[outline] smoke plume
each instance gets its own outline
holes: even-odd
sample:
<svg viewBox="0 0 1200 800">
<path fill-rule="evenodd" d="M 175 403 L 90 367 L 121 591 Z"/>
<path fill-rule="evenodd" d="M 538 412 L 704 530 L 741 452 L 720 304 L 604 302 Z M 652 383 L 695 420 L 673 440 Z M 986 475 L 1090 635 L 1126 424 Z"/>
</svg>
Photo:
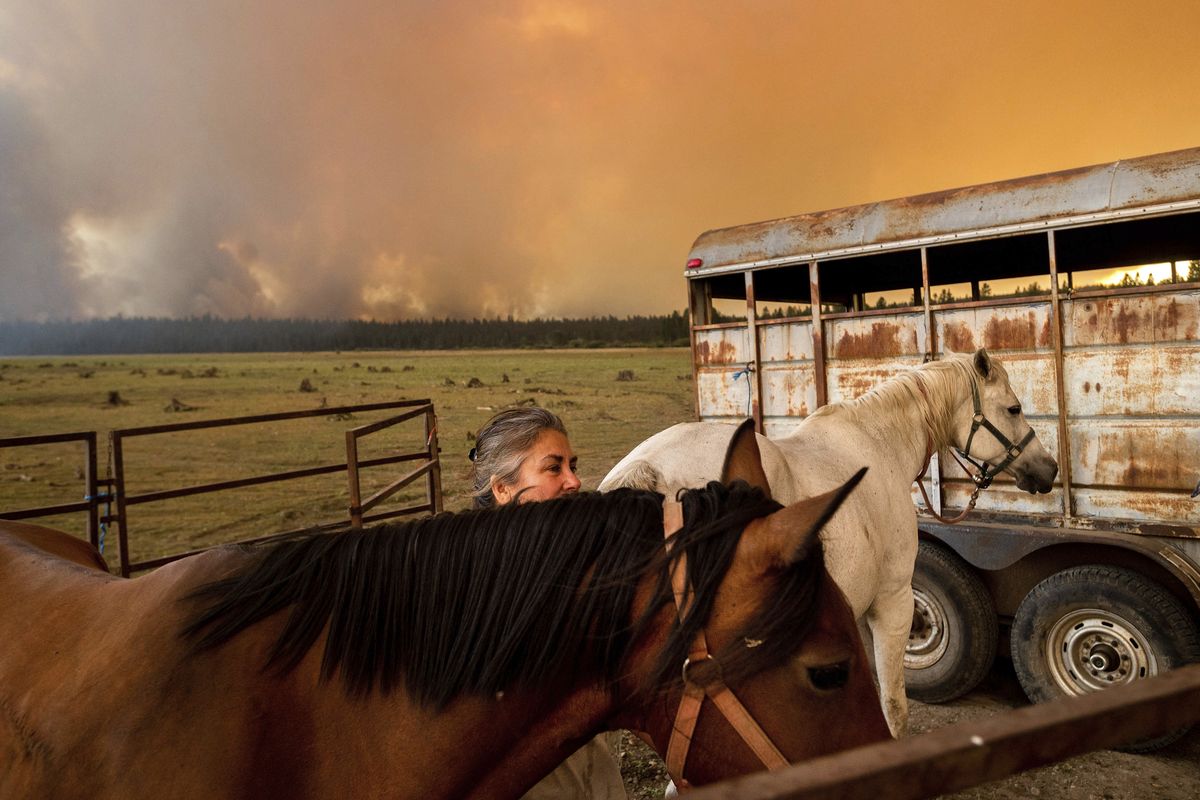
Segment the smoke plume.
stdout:
<svg viewBox="0 0 1200 800">
<path fill-rule="evenodd" d="M 786 2 L 477 0 L 313 2 L 254 0 L 166 3 L 147 0 L 9 0 L 0 11 L 0 320 L 126 315 L 404 318 L 659 313 L 684 306 L 682 267 L 689 244 L 703 229 L 1199 145 L 1194 88 L 1200 84 L 1200 61 L 1186 32 L 1200 29 L 1200 4 L 846 2 L 831 4 Z"/>
</svg>

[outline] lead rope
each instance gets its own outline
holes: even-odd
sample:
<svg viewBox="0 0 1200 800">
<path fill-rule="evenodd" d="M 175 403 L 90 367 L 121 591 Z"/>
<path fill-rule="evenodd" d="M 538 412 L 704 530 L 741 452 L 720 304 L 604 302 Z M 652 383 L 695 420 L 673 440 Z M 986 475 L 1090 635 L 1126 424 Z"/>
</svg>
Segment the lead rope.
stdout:
<svg viewBox="0 0 1200 800">
<path fill-rule="evenodd" d="M 972 377 L 971 385 L 973 408 L 972 426 L 961 458 L 951 449 L 951 454 L 974 483 L 975 487 L 967 507 L 958 517 L 948 519 L 933 511 L 921 480 L 926 472 L 932 453 L 932 437 L 929 433 L 925 463 L 917 481 L 929 512 L 938 520 L 948 524 L 956 523 L 965 517 L 974 507 L 981 491 L 989 487 L 995 477 L 1007 469 L 1022 453 L 1025 447 L 1035 436 L 1032 426 L 1019 443 L 1015 444 L 989 421 L 983 413 L 977 383 Z M 1006 457 L 1000 464 L 994 465 L 981 459 L 977 461 L 970 456 L 970 449 L 974 436 L 980 428 L 987 430 L 1006 450 Z M 917 385 L 929 404 L 927 391 L 919 379 Z M 980 471 L 973 475 L 962 458 Z"/>
<path fill-rule="evenodd" d="M 927 512 L 936 519 L 945 524 L 955 524 L 963 520 L 975 507 L 981 491 L 984 486 L 982 480 L 971 472 L 958 456 L 951 450 L 951 454 L 975 484 L 974 490 L 965 509 L 958 515 L 952 518 L 948 518 L 935 511 L 928 494 L 923 483 L 923 479 L 929 467 L 933 453 L 933 441 L 932 434 L 927 432 L 927 445 L 922 468 L 915 480 L 917 484 L 925 505 Z M 927 405 L 930 403 L 926 388 L 921 380 L 917 379 L 916 383 L 925 399 Z"/>
<path fill-rule="evenodd" d="M 916 479 L 919 490 L 925 504 L 927 512 L 936 519 L 945 524 L 956 524 L 965 518 L 975 507 L 982 488 L 981 482 L 962 463 L 952 451 L 951 453 L 976 484 L 965 509 L 957 516 L 950 518 L 945 517 L 935 511 L 922 481 L 928 468 L 932 453 L 929 453 L 926 457 L 924 466 Z M 928 448 L 932 449 L 932 439 Z"/>
</svg>

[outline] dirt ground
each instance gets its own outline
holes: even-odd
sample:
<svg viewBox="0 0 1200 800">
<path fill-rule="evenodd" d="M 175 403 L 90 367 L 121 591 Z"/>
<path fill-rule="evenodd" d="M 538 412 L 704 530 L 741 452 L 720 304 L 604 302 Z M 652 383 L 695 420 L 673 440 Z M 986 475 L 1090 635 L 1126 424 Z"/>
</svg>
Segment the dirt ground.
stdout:
<svg viewBox="0 0 1200 800">
<path fill-rule="evenodd" d="M 955 800 L 1022 800 L 1026 798 L 1046 798 L 1050 800 L 1193 800 L 1200 797 L 1200 728 L 1196 728 L 1177 742 L 1153 753 L 1135 754 L 1111 751 L 1096 752 L 946 796 Z M 1027 704 L 1009 662 L 999 658 L 992 672 L 977 690 L 958 700 L 942 705 L 910 704 L 910 728 L 914 735 L 971 719 L 985 717 Z M 626 733 L 618 756 L 631 800 L 661 799 L 666 777 L 658 756 Z"/>
</svg>

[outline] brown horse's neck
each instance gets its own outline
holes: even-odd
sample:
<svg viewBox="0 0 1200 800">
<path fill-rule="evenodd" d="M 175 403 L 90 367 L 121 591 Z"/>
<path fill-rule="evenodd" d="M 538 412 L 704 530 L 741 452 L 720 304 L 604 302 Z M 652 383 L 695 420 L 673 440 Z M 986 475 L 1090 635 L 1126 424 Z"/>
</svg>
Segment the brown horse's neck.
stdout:
<svg viewBox="0 0 1200 800">
<path fill-rule="evenodd" d="M 381 793 L 354 790 L 355 797 L 422 798 L 429 799 L 518 797 L 602 729 L 613 712 L 612 697 L 599 683 L 573 687 L 546 687 L 508 692 L 492 697 L 464 696 L 437 712 L 417 704 L 400 691 L 387 697 L 351 698 L 337 681 L 319 683 L 319 657 L 312 656 L 273 690 L 258 694 L 254 714 L 257 742 L 248 747 L 239 782 L 246 796 L 324 797 L 320 787 L 374 787 Z"/>
<path fill-rule="evenodd" d="M 533 693 L 504 698 L 496 703 L 533 708 L 543 705 L 537 717 L 516 728 L 510 723 L 503 723 L 500 737 L 515 730 L 523 730 L 527 733 L 520 740 L 507 742 L 507 751 L 461 796 L 481 800 L 494 797 L 520 796 L 542 777 L 564 761 L 590 738 L 609 727 L 606 722 L 613 712 L 612 697 L 598 684 L 578 688 L 557 699 L 548 707 L 544 706 L 545 698 Z"/>
<path fill-rule="evenodd" d="M 465 797 L 479 799 L 521 795 L 540 777 L 562 762 L 589 739 L 605 730 L 628 729 L 638 733 L 653 747 L 664 754 L 678 697 L 646 696 L 646 684 L 677 613 L 673 605 L 666 605 L 656 612 L 640 637 L 633 642 L 619 671 L 621 678 L 614 684 L 593 683 L 576 687 L 547 706 L 543 692 L 533 692 L 511 698 L 514 705 L 535 708 L 539 702 L 544 706 L 537 719 L 526 722 L 527 738 L 519 742 Z M 653 579 L 644 576 L 636 593 L 630 616 L 634 619 L 640 618 L 651 603 Z"/>
</svg>

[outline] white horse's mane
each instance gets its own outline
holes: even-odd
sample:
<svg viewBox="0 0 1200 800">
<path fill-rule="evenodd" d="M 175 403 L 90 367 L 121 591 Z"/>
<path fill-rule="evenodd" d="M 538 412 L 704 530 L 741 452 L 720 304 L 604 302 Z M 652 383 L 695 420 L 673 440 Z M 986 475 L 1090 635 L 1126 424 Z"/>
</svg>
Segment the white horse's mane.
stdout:
<svg viewBox="0 0 1200 800">
<path fill-rule="evenodd" d="M 927 437 L 931 438 L 934 451 L 939 450 L 952 444 L 955 408 L 969 391 L 970 381 L 975 380 L 971 355 L 954 357 L 943 361 L 929 362 L 896 375 L 857 398 L 825 405 L 811 414 L 810 418 L 829 416 L 844 416 L 858 424 L 868 427 L 903 411 L 915 402 L 921 411 L 922 429 L 911 431 L 914 446 L 923 447 Z M 1003 368 L 993 360 L 992 365 L 1003 373 Z"/>
</svg>

